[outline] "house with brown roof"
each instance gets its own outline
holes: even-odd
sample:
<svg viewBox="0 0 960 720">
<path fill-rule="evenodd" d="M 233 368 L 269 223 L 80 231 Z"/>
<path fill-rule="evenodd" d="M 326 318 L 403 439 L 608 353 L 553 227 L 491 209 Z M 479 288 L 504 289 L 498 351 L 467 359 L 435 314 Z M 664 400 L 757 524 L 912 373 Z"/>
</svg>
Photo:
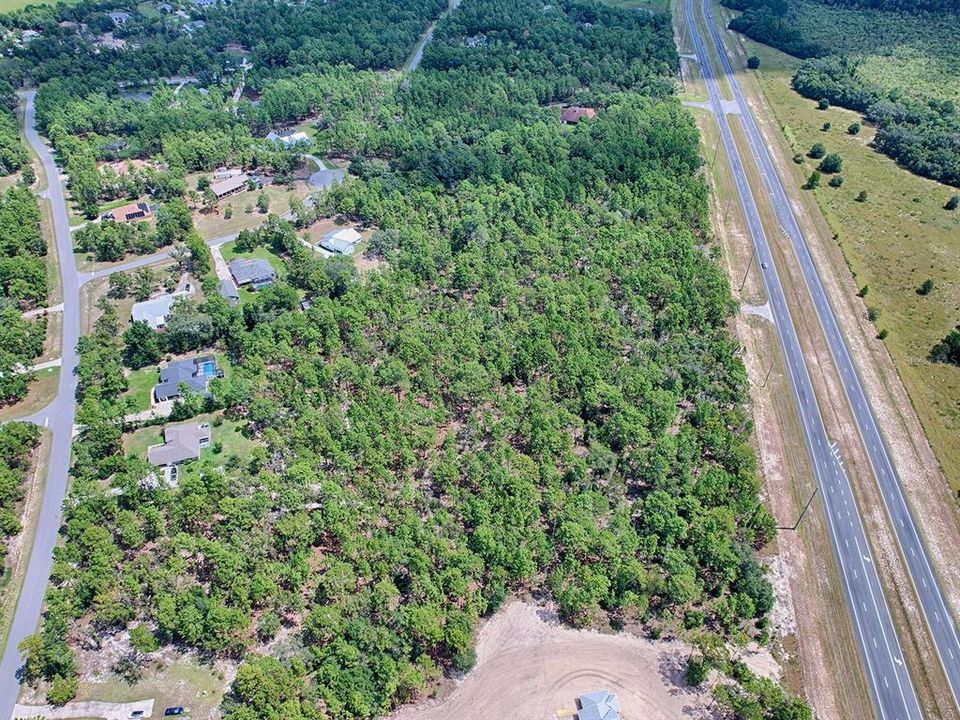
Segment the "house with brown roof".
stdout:
<svg viewBox="0 0 960 720">
<path fill-rule="evenodd" d="M 569 106 L 562 111 L 560 119 L 563 124 L 576 124 L 582 119 L 594 119 L 598 113 L 594 108 L 575 106 Z"/>
<path fill-rule="evenodd" d="M 130 222 L 142 220 L 149 218 L 152 214 L 149 205 L 144 202 L 135 202 L 112 209 L 103 215 L 101 219 L 108 220 L 113 220 L 117 222 Z"/>
</svg>

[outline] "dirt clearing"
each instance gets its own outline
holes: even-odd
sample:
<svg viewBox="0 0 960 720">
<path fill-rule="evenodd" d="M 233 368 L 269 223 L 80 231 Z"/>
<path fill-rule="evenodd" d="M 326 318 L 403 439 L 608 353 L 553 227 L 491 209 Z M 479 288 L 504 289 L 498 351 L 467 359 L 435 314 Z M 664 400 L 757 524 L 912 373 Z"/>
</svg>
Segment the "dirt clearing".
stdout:
<svg viewBox="0 0 960 720">
<path fill-rule="evenodd" d="M 714 717 L 709 694 L 687 687 L 682 677 L 689 648 L 678 642 L 655 642 L 626 635 L 608 635 L 590 631 L 580 631 L 564 626 L 548 611 L 523 602 L 514 602 L 502 609 L 482 628 L 477 641 L 477 664 L 473 670 L 447 690 L 446 697 L 403 709 L 391 716 L 391 720 L 446 720 L 450 718 L 469 718 L 473 720 L 499 720 L 505 717 L 545 720 L 572 714 L 577 696 L 591 691 L 605 689 L 616 693 L 622 705 L 622 717 L 649 720 Z"/>
</svg>

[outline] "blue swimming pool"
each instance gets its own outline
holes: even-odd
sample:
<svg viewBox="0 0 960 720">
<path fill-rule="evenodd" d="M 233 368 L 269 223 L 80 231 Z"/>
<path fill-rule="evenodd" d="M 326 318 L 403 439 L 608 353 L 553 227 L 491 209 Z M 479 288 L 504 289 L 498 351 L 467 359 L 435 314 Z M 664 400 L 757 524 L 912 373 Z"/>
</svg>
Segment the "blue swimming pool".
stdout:
<svg viewBox="0 0 960 720">
<path fill-rule="evenodd" d="M 209 378 L 215 376 L 216 372 L 216 365 L 215 361 L 207 361 L 201 364 L 201 369 L 204 376 Z"/>
</svg>

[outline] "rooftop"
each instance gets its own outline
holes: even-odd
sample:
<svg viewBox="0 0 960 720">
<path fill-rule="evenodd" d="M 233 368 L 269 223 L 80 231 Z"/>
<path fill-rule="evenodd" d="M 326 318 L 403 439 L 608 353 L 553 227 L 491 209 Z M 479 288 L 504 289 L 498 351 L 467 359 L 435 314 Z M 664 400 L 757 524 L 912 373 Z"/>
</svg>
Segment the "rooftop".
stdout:
<svg viewBox="0 0 960 720">
<path fill-rule="evenodd" d="M 166 318 L 175 302 L 179 299 L 189 295 L 184 292 L 168 294 L 152 299 L 136 303 L 132 307 L 131 316 L 132 322 L 146 322 L 154 331 L 164 326 L 166 322 Z"/>
<path fill-rule="evenodd" d="M 237 191 L 245 187 L 248 177 L 245 173 L 241 173 L 209 185 L 210 189 L 217 197 L 221 197 Z"/>
<path fill-rule="evenodd" d="M 163 432 L 164 444 L 151 446 L 147 451 L 147 460 L 156 466 L 165 466 L 172 465 L 189 460 L 199 459 L 201 449 L 209 443 L 211 435 L 209 423 L 192 422 L 181 425 L 166 427 Z"/>
<path fill-rule="evenodd" d="M 276 273 L 268 261 L 261 259 L 235 259 L 228 263 L 231 274 L 238 285 L 254 284 L 272 281 L 275 277 Z"/>
<path fill-rule="evenodd" d="M 157 401 L 162 401 L 179 397 L 181 393 L 180 385 L 184 384 L 190 390 L 200 393 L 205 393 L 209 381 L 220 374 L 217 368 L 215 358 L 208 355 L 177 361 L 159 369 L 160 381 L 154 386 L 154 394 Z"/>
<path fill-rule="evenodd" d="M 576 715 L 577 720 L 620 720 L 620 713 L 621 707 L 617 695 L 607 690 L 601 690 L 585 694 L 576 699 L 579 709 Z"/>
<path fill-rule="evenodd" d="M 564 109 L 561 114 L 561 121 L 565 123 L 577 123 L 583 118 L 591 119 L 595 118 L 597 114 L 596 110 L 592 108 L 575 106 L 571 106 Z"/>
</svg>

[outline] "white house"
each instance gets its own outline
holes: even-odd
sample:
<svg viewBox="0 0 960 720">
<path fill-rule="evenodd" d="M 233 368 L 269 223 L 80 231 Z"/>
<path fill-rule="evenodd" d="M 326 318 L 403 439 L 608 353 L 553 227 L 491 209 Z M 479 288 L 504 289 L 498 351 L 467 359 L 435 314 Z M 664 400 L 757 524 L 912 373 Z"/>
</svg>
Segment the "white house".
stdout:
<svg viewBox="0 0 960 720">
<path fill-rule="evenodd" d="M 357 243 L 361 240 L 362 236 L 353 228 L 346 228 L 339 230 L 330 232 L 321 239 L 319 243 L 321 247 L 337 254 L 348 254 L 352 253 Z"/>
</svg>

